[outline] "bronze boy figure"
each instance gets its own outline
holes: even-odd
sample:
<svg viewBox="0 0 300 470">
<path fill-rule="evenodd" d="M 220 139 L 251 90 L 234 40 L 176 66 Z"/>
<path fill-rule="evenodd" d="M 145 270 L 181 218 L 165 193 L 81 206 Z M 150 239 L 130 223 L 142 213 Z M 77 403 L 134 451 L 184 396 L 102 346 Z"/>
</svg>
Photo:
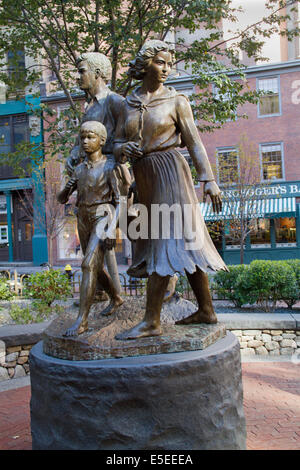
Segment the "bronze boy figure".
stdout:
<svg viewBox="0 0 300 470">
<path fill-rule="evenodd" d="M 114 197 L 115 204 L 119 204 L 118 172 L 114 170 L 114 161 L 102 154 L 102 148 L 106 142 L 107 134 L 104 125 L 96 121 L 88 121 L 82 124 L 80 134 L 81 144 L 87 156 L 84 162 L 78 165 L 75 169 L 72 176 L 58 195 L 59 203 L 65 204 L 72 193 L 77 189 L 77 201 L 78 211 L 77 216 L 79 237 L 84 257 L 82 263 L 82 281 L 80 289 L 80 302 L 78 318 L 74 324 L 65 332 L 64 336 L 75 336 L 87 330 L 88 326 L 87 318 L 94 298 L 97 279 L 110 297 L 110 304 L 101 313 L 105 315 L 112 314 L 123 302 L 114 285 L 111 278 L 104 268 L 104 257 L 105 251 L 113 248 L 114 240 L 101 238 L 99 227 L 104 218 L 105 209 L 109 213 L 111 209 L 111 203 Z"/>
</svg>

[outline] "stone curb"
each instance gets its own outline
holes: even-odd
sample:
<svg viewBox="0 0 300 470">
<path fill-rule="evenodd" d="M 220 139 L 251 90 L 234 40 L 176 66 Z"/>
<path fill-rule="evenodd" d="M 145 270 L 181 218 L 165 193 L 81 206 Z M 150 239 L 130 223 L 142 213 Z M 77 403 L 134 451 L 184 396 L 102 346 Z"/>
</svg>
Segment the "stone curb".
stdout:
<svg viewBox="0 0 300 470">
<path fill-rule="evenodd" d="M 9 325 L 0 327 L 0 341 L 4 341 L 7 347 L 23 345 L 30 344 L 34 344 L 38 342 L 42 339 L 42 335 L 44 330 L 50 324 L 50 320 L 46 322 L 38 323 L 22 325 Z"/>
<path fill-rule="evenodd" d="M 281 330 L 283 329 L 290 330 L 295 329 L 300 329 L 300 314 L 289 314 L 267 313 L 249 313 L 245 314 L 241 313 L 217 313 L 218 320 L 223 323 L 225 323 L 227 329 L 277 329 Z"/>
</svg>

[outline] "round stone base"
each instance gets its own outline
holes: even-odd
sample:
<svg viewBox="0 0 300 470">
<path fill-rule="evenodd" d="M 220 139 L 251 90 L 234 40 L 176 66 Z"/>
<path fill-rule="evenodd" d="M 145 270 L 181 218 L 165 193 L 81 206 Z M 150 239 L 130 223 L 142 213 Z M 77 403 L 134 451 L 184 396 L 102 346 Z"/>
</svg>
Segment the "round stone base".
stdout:
<svg viewBox="0 0 300 470">
<path fill-rule="evenodd" d="M 226 336 L 204 350 L 115 359 L 88 361 L 69 361 L 48 356 L 43 353 L 42 341 L 33 347 L 30 354 L 31 388 L 31 421 L 32 443 L 34 450 L 205 450 L 242 450 L 246 448 L 246 438 L 239 343 L 235 336 L 229 332 Z"/>
</svg>

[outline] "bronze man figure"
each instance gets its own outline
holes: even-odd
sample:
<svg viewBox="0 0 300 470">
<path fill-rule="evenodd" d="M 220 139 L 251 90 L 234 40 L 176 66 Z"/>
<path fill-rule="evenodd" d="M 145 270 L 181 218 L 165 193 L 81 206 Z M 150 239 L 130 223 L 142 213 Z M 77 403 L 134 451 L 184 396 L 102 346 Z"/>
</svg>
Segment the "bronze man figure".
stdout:
<svg viewBox="0 0 300 470">
<path fill-rule="evenodd" d="M 142 80 L 142 84 L 123 102 L 116 133 L 114 149 L 116 159 L 122 163 L 131 158 L 139 203 L 145 205 L 148 210 L 149 226 L 153 225 L 150 209 L 156 204 L 166 204 L 170 207 L 175 203 L 180 209 L 187 234 L 180 238 L 175 238 L 176 222 L 171 226 L 172 232 L 168 240 L 161 236 L 157 238 L 137 239 L 132 265 L 127 272 L 134 277 L 148 277 L 146 309 L 143 321 L 130 330 L 122 333 L 118 339 L 130 339 L 161 334 L 160 314 L 165 293 L 170 277 L 176 273 L 186 273 L 198 303 L 198 311 L 179 323 L 217 323 L 217 318 L 212 305 L 207 273 L 227 269 L 212 242 L 201 214 L 188 163 L 184 157 L 176 148 L 182 146 L 186 146 L 191 156 L 200 180 L 204 182 L 204 194 L 210 196 L 214 211 L 220 212 L 222 206 L 219 188 L 215 181 L 207 155 L 196 128 L 188 99 L 183 95 L 179 94 L 171 87 L 163 86 L 173 65 L 173 50 L 169 45 L 161 41 L 153 40 L 145 43 L 135 59 L 130 65 L 129 72 L 135 79 Z M 189 234 L 194 224 L 196 228 L 196 237 L 199 241 L 196 247 L 189 248 Z M 191 223 L 186 221 L 184 217 L 185 205 L 191 210 Z"/>
<path fill-rule="evenodd" d="M 88 121 L 97 121 L 101 123 L 105 126 L 107 133 L 107 139 L 102 150 L 108 159 L 114 160 L 113 151 L 113 142 L 115 134 L 116 123 L 119 115 L 121 105 L 124 98 L 109 89 L 107 85 L 111 77 L 112 70 L 110 61 L 105 55 L 97 52 L 85 53 L 78 57 L 77 61 L 78 75 L 77 81 L 80 88 L 85 92 L 87 100 L 84 114 L 82 118 L 82 123 Z M 80 144 L 80 138 L 78 137 L 76 144 L 66 162 L 66 168 L 69 176 L 71 176 L 75 167 L 85 158 L 85 154 Z M 108 270 L 114 281 L 116 288 L 120 291 L 120 283 L 114 249 L 105 252 L 105 258 Z M 128 191 L 131 184 L 131 176 L 129 171 L 126 166 L 121 164 L 117 167 L 121 177 L 120 182 L 120 191 L 122 196 L 127 196 Z M 99 285 L 97 289 L 100 298 L 104 296 L 100 294 L 102 287 Z"/>
</svg>

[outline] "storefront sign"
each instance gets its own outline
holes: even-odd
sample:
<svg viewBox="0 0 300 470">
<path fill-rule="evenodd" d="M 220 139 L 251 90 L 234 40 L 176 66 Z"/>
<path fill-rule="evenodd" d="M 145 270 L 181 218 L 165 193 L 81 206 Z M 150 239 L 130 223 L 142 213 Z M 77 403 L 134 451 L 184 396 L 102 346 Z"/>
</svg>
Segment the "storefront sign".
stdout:
<svg viewBox="0 0 300 470">
<path fill-rule="evenodd" d="M 296 197 L 300 197 L 300 182 L 293 182 L 289 183 L 285 183 L 273 185 L 260 186 L 256 188 L 250 187 L 244 190 L 245 196 L 252 196 L 263 197 L 267 196 L 272 198 L 280 196 L 285 197 L 293 196 Z M 242 191 L 236 190 L 234 188 L 226 189 L 222 191 L 223 198 L 230 199 L 239 198 Z"/>
</svg>

